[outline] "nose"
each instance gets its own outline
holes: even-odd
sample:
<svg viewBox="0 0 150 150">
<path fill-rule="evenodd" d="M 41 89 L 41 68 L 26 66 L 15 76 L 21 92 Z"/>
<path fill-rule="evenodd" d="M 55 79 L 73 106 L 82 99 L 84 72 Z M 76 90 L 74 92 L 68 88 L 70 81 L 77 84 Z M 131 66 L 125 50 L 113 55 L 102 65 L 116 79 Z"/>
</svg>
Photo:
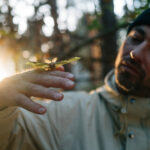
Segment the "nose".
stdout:
<svg viewBox="0 0 150 150">
<path fill-rule="evenodd" d="M 143 44 L 143 45 L 140 46 L 135 48 L 134 49 L 130 51 L 130 58 L 135 60 L 135 61 L 139 63 L 143 62 L 146 54 L 147 46 Z"/>
<path fill-rule="evenodd" d="M 133 53 L 133 50 L 131 50 L 130 53 L 130 58 L 132 59 L 136 58 L 135 57 Z"/>
<path fill-rule="evenodd" d="M 142 56 L 143 58 L 142 54 L 141 54 L 138 52 L 134 50 L 131 50 L 130 53 L 130 58 L 135 61 L 139 63 L 143 62 L 142 61 Z"/>
</svg>

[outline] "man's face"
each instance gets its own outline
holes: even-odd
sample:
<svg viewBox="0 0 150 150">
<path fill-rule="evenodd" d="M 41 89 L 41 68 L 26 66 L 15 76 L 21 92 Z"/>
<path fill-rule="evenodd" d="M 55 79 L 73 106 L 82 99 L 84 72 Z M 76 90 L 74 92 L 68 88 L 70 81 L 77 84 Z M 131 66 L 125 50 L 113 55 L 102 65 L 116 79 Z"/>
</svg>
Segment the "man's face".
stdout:
<svg viewBox="0 0 150 150">
<path fill-rule="evenodd" d="M 131 94 L 137 96 L 150 96 L 150 26 L 142 25 L 144 26 L 138 26 L 134 28 L 133 28 L 120 48 L 115 64 L 115 69 L 116 83 L 118 88 L 122 91 L 126 93 Z"/>
</svg>

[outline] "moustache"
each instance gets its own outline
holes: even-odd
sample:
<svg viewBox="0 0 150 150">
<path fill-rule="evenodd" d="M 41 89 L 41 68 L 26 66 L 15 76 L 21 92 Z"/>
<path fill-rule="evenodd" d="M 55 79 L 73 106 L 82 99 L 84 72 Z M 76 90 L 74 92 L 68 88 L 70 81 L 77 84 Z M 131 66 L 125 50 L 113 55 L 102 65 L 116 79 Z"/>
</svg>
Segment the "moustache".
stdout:
<svg viewBox="0 0 150 150">
<path fill-rule="evenodd" d="M 145 72 L 143 68 L 141 67 L 140 63 L 135 60 L 136 59 L 131 59 L 131 57 L 129 56 L 124 56 L 119 66 L 119 67 L 123 65 L 127 66 L 131 66 L 131 68 L 133 68 L 137 73 L 141 75 L 142 78 L 144 78 L 146 73 Z"/>
</svg>

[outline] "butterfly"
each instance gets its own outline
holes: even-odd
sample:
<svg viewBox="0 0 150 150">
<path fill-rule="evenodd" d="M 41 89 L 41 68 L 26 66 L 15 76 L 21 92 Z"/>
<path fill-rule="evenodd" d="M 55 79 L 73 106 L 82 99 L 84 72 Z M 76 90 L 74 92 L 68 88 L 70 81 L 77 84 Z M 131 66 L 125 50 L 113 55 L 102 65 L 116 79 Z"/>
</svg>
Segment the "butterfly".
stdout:
<svg viewBox="0 0 150 150">
<path fill-rule="evenodd" d="M 35 69 L 39 69 L 46 70 L 46 71 L 53 70 L 65 64 L 71 63 L 75 61 L 77 61 L 81 58 L 79 57 L 74 57 L 72 58 L 60 61 L 57 62 L 57 58 L 55 58 L 51 60 L 47 60 L 44 62 L 34 62 L 30 61 L 26 63 L 26 64 Z"/>
</svg>

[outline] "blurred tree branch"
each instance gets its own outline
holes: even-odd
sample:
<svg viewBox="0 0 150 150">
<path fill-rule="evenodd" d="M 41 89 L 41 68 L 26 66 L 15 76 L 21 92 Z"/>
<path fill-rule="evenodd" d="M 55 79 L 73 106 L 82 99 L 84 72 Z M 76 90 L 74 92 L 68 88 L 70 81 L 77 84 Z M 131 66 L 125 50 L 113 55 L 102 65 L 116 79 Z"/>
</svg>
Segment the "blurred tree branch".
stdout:
<svg viewBox="0 0 150 150">
<path fill-rule="evenodd" d="M 59 58 L 61 59 L 65 59 L 66 57 L 70 57 L 74 54 L 78 52 L 79 50 L 85 46 L 86 46 L 92 43 L 96 40 L 103 37 L 115 32 L 119 30 L 120 29 L 127 27 L 129 24 L 130 23 L 123 23 L 119 25 L 112 29 L 109 29 L 109 30 L 98 33 L 97 35 L 84 41 L 73 48 L 71 49 L 70 50 L 68 53 L 66 53 Z"/>
</svg>

